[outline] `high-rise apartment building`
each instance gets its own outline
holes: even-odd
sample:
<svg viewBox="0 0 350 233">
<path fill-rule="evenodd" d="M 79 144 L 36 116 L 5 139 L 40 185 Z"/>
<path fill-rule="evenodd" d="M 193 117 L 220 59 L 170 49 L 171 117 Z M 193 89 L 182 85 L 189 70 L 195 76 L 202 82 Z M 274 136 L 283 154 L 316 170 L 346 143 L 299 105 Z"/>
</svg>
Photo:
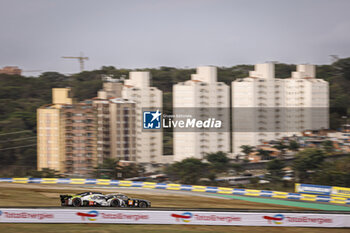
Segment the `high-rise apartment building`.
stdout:
<svg viewBox="0 0 350 233">
<path fill-rule="evenodd" d="M 173 86 L 173 114 L 182 113 L 183 115 L 188 108 L 188 112 L 198 117 L 215 117 L 216 119 L 225 118 L 229 119 L 229 112 L 228 110 L 230 105 L 229 94 L 229 87 L 222 82 L 217 82 L 217 72 L 216 67 L 209 66 L 197 67 L 197 73 L 191 75 L 191 80 L 179 83 Z M 174 129 L 174 160 L 179 161 L 189 157 L 202 158 L 208 153 L 221 151 L 226 152 L 230 152 L 230 133 L 228 127 L 225 132 L 202 132 L 195 130 L 191 132 L 184 132 L 180 130 Z"/>
<path fill-rule="evenodd" d="M 44 168 L 48 168 L 56 170 L 60 172 L 78 176 L 82 175 L 90 175 L 97 164 L 96 141 L 96 113 L 91 100 L 87 100 L 80 103 L 73 103 L 71 96 L 71 92 L 70 88 L 54 88 L 52 93 L 53 99 L 52 104 L 41 107 L 37 110 L 37 123 L 38 157 L 37 155 L 38 171 Z"/>
<path fill-rule="evenodd" d="M 61 109 L 63 105 L 68 104 L 72 104 L 72 99 L 70 93 L 70 88 L 54 88 L 52 91 L 52 100 L 53 104 L 43 106 L 37 109 L 37 164 L 38 170 L 42 170 L 44 168 L 48 168 L 56 170 L 61 172 L 65 172 L 65 147 L 63 137 L 64 139 L 64 125 L 61 116 Z"/>
<path fill-rule="evenodd" d="M 97 149 L 96 145 L 97 137 L 97 122 L 96 113 L 91 100 L 85 100 L 85 101 L 78 103 L 63 105 L 61 109 L 61 121 L 62 127 L 61 142 L 64 147 L 63 151 L 65 152 L 65 173 L 78 176 L 86 176 L 93 174 L 94 169 L 97 165 Z"/>
<path fill-rule="evenodd" d="M 328 113 L 329 101 L 328 82 L 315 78 L 315 66 L 311 65 L 297 65 L 297 71 L 292 73 L 292 77 L 285 79 L 276 79 L 274 72 L 274 63 L 256 64 L 255 69 L 249 73 L 249 77 L 232 81 L 232 132 L 233 153 L 239 153 L 242 145 L 248 145 L 255 146 L 260 144 L 264 141 L 272 140 L 284 136 L 297 134 L 304 130 L 313 129 L 328 128 Z"/>
<path fill-rule="evenodd" d="M 123 85 L 121 82 L 114 81 L 110 82 L 112 81 L 108 82 L 104 82 L 103 85 L 103 89 L 98 92 L 98 97 L 102 99 L 115 98 L 120 98 L 122 97 L 122 93 Z M 113 80 L 112 78 L 111 80 Z"/>
<path fill-rule="evenodd" d="M 98 98 L 99 97 L 93 99 L 93 104 L 97 111 L 97 151 L 99 163 L 103 163 L 104 160 L 108 158 L 113 159 L 131 161 L 136 161 L 136 119 L 135 110 L 136 112 L 135 102 L 126 99 L 110 97 L 108 99 Z"/>
<path fill-rule="evenodd" d="M 153 109 L 157 110 L 162 108 L 162 91 L 154 87 L 150 86 L 150 81 L 151 77 L 149 72 L 144 72 L 137 71 L 133 72 L 130 72 L 129 79 L 125 80 L 124 85 L 122 92 L 122 98 L 134 101 L 136 105 L 136 109 L 135 113 L 136 117 L 136 161 L 140 163 L 153 165 L 162 161 L 163 146 L 162 139 L 163 133 L 159 130 L 155 131 L 149 130 L 150 131 L 143 130 L 143 111 L 146 109 Z"/>
</svg>

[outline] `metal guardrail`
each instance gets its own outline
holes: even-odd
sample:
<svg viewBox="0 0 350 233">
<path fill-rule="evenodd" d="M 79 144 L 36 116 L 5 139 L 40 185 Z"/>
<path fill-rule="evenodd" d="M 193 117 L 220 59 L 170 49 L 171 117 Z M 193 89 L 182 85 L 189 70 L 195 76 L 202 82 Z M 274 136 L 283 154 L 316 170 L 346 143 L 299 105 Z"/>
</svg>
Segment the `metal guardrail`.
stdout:
<svg viewBox="0 0 350 233">
<path fill-rule="evenodd" d="M 343 204 L 350 205 L 350 198 L 339 197 L 335 196 L 316 195 L 310 194 L 294 193 L 275 191 L 262 190 L 246 189 L 232 188 L 220 187 L 202 186 L 194 185 L 172 184 L 148 182 L 130 181 L 121 180 L 99 179 L 85 179 L 63 178 L 0 178 L 0 182 L 21 183 L 55 184 L 86 184 L 105 185 L 127 187 L 137 187 L 157 189 L 176 190 L 182 191 L 203 192 L 223 194 L 229 194 L 250 196 L 274 198 L 294 200 L 309 201 L 328 203 Z"/>
</svg>

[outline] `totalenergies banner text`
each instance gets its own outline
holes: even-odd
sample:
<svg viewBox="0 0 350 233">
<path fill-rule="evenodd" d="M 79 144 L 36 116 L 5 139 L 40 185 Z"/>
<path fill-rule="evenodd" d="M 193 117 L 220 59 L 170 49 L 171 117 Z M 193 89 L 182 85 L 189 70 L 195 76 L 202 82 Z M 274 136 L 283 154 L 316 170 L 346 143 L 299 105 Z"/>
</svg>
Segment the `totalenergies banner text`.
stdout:
<svg viewBox="0 0 350 233">
<path fill-rule="evenodd" d="M 177 211 L 127 210 L 84 209 L 29 209 L 5 208 L 0 210 L 0 222 L 5 223 L 103 223 L 126 224 L 172 224 L 195 225 L 221 225 L 244 226 L 273 226 L 278 227 L 282 226 L 293 227 L 350 227 L 350 214 L 322 214 L 300 213 L 284 213 L 234 212 Z"/>
</svg>

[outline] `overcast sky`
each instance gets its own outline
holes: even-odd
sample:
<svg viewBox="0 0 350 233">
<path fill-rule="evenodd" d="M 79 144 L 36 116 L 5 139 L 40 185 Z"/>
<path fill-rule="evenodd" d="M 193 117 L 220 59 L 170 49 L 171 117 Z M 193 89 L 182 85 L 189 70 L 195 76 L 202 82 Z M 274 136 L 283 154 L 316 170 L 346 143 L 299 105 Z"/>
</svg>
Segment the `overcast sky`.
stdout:
<svg viewBox="0 0 350 233">
<path fill-rule="evenodd" d="M 64 73 L 74 73 L 79 71 L 78 61 L 62 59 L 61 56 L 77 56 L 81 51 L 91 59 L 86 62 L 86 70 L 97 69 L 104 65 L 112 65 L 119 68 L 137 68 L 167 66 L 180 67 L 204 65 L 231 66 L 239 64 L 251 64 L 268 61 L 277 61 L 287 63 L 327 64 L 331 62 L 330 55 L 337 55 L 341 57 L 350 57 L 350 0 L 194 0 L 78 0 L 0 0 L 0 67 L 8 65 L 17 65 L 26 70 L 58 71 Z"/>
</svg>

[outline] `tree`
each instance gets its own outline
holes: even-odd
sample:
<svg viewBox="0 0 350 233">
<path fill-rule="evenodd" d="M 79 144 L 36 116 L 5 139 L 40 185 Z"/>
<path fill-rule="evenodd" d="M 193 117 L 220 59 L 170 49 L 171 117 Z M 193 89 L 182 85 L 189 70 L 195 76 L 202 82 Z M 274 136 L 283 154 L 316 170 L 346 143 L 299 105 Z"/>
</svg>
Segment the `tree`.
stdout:
<svg viewBox="0 0 350 233">
<path fill-rule="evenodd" d="M 239 174 L 245 171 L 244 170 L 244 169 L 242 165 L 238 163 L 234 163 L 231 165 L 232 169 L 237 173 L 235 174 Z"/>
<path fill-rule="evenodd" d="M 96 167 L 94 172 L 94 176 L 98 178 L 113 179 L 121 178 L 121 168 L 118 164 L 118 160 L 108 158 L 104 160 L 102 164 L 100 164 Z"/>
<path fill-rule="evenodd" d="M 59 172 L 53 169 L 48 168 L 44 168 L 40 171 L 36 170 L 31 171 L 28 175 L 32 177 L 39 178 L 59 178 L 63 177 Z"/>
<path fill-rule="evenodd" d="M 261 157 L 261 160 L 270 160 L 271 158 L 270 153 L 271 152 L 266 150 L 260 149 L 259 148 L 258 153 Z"/>
<path fill-rule="evenodd" d="M 334 151 L 334 146 L 332 141 L 330 140 L 325 140 L 327 141 L 323 141 L 321 144 L 323 149 L 328 153 L 330 153 Z"/>
<path fill-rule="evenodd" d="M 120 168 L 118 172 L 122 173 L 121 174 L 121 177 L 124 178 L 139 177 L 144 175 L 145 170 L 143 166 L 139 164 L 131 163 L 133 164 L 131 164 L 124 166 L 122 166 L 118 167 Z"/>
<path fill-rule="evenodd" d="M 280 152 L 280 157 L 281 157 L 283 158 L 285 153 L 285 149 L 286 149 L 289 147 L 281 142 L 278 142 L 277 144 L 272 147 L 275 148 L 279 150 Z"/>
<path fill-rule="evenodd" d="M 208 164 L 204 163 L 199 159 L 193 158 L 188 158 L 178 162 L 177 162 L 171 165 L 167 168 L 165 172 L 171 179 L 176 180 L 177 180 L 182 183 L 187 184 L 198 184 L 200 178 L 207 177 L 208 175 Z"/>
<path fill-rule="evenodd" d="M 285 166 L 285 165 L 282 160 L 277 159 L 276 159 L 269 161 L 267 164 L 267 169 L 270 174 L 269 177 L 272 181 L 281 181 L 283 177 L 284 174 L 283 169 Z"/>
<path fill-rule="evenodd" d="M 208 153 L 206 157 L 207 161 L 208 161 L 211 168 L 215 173 L 224 172 L 228 169 L 229 165 L 229 158 L 228 158 L 226 153 L 219 151 L 221 152 L 212 153 Z"/>
<path fill-rule="evenodd" d="M 239 147 L 243 150 L 242 151 L 245 155 L 245 159 L 248 160 L 248 157 L 251 152 L 253 152 L 254 147 L 249 145 L 243 145 Z"/>
<path fill-rule="evenodd" d="M 297 143 L 297 142 L 293 140 L 289 142 L 288 150 L 289 149 L 293 151 L 298 151 L 300 147 L 299 143 Z"/>
<path fill-rule="evenodd" d="M 312 175 L 312 183 L 323 185 L 336 186 L 350 187 L 350 157 L 348 157 L 332 162 L 324 162 L 320 168 L 316 173 Z"/>
<path fill-rule="evenodd" d="M 295 158 L 293 165 L 293 168 L 296 174 L 296 176 L 299 180 L 301 182 L 309 182 L 310 180 L 310 175 L 315 172 L 317 172 L 320 167 L 322 164 L 325 158 L 325 154 L 323 150 L 316 149 L 312 148 L 310 148 L 299 152 L 296 156 L 296 160 Z"/>
</svg>

